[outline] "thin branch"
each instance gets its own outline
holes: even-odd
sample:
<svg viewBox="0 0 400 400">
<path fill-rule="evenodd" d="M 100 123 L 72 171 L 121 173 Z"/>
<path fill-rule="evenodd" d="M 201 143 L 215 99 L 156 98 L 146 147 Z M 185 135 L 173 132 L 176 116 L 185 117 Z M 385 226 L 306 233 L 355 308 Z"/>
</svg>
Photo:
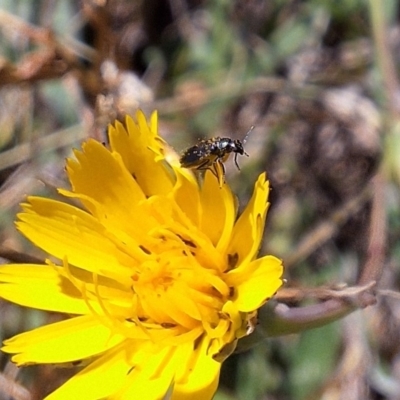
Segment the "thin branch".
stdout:
<svg viewBox="0 0 400 400">
<path fill-rule="evenodd" d="M 371 197 L 371 186 L 369 185 L 357 195 L 349 200 L 344 204 L 328 218 L 321 222 L 307 234 L 304 237 L 290 254 L 284 257 L 285 263 L 285 267 L 289 268 L 307 257 L 318 248 L 337 234 L 340 227 L 344 224 L 356 213 L 360 210 Z"/>
<path fill-rule="evenodd" d="M 26 264 L 45 264 L 45 260 L 43 259 L 38 258 L 34 256 L 16 251 L 4 246 L 0 245 L 0 258 L 2 258 L 8 260 L 13 263 Z"/>
<path fill-rule="evenodd" d="M 395 63 L 393 57 L 394 52 L 390 47 L 387 32 L 387 22 L 384 13 L 385 3 L 380 0 L 369 0 L 370 8 L 369 6 L 372 29 L 372 32 L 375 45 L 376 54 L 375 58 L 378 64 L 385 89 L 388 99 L 388 104 L 392 115 L 400 116 L 399 88 L 400 89 L 398 77 L 397 76 Z"/>
</svg>

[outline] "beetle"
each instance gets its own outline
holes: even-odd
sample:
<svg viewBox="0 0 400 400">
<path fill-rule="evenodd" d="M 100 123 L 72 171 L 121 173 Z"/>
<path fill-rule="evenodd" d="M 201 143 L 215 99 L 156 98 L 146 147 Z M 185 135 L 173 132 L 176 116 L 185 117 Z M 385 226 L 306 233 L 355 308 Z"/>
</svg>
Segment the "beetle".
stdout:
<svg viewBox="0 0 400 400">
<path fill-rule="evenodd" d="M 249 156 L 244 149 L 244 145 L 246 142 L 249 135 L 254 128 L 254 126 L 252 126 L 246 135 L 243 141 L 237 139 L 233 139 L 225 137 L 217 137 L 204 140 L 200 140 L 197 144 L 184 151 L 180 159 L 181 166 L 185 168 L 200 170 L 205 170 L 209 169 L 220 181 L 221 186 L 221 178 L 224 178 L 225 174 L 225 169 L 224 162 L 229 158 L 230 154 L 234 153 L 234 161 L 237 168 L 240 169 L 237 159 L 239 154 Z"/>
</svg>

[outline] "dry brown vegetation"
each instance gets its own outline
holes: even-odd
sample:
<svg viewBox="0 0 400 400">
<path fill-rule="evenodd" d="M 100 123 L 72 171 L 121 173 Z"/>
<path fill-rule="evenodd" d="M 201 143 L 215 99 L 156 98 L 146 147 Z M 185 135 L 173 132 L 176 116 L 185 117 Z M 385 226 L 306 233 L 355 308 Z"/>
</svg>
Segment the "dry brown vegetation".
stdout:
<svg viewBox="0 0 400 400">
<path fill-rule="evenodd" d="M 241 344 L 242 350 L 264 339 L 254 350 L 231 357 L 224 366 L 218 400 L 365 399 L 400 399 L 400 143 L 399 58 L 400 40 L 399 5 L 394 1 L 253 0 L 247 1 L 159 0 L 4 1 L 0 9 L 0 252 L 2 262 L 42 262 L 47 256 L 31 246 L 16 232 L 12 221 L 27 193 L 56 197 L 55 187 L 65 187 L 64 158 L 88 136 L 106 141 L 106 124 L 138 109 L 159 111 L 162 135 L 180 152 L 201 137 L 228 136 L 241 139 L 251 125 L 257 126 L 245 146 L 250 158 L 241 158 L 242 171 L 237 172 L 231 160 L 227 161 L 228 180 L 244 204 L 260 171 L 267 171 L 272 185 L 271 208 L 262 253 L 276 254 L 285 261 L 287 284 L 260 317 L 260 331 Z M 1 357 L 0 399 L 41 399 L 70 376 L 74 370 L 39 366 L 17 370 L 3 353 Z M 63 316 L 27 310 L 2 302 L 0 306 L 0 336 L 1 340 L 33 327 L 58 320 Z"/>
</svg>

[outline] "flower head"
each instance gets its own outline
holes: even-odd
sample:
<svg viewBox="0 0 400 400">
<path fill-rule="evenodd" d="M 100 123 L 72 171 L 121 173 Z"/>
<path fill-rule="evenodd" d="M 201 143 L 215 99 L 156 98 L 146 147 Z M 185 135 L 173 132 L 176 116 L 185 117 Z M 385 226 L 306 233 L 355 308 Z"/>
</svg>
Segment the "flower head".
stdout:
<svg viewBox="0 0 400 400">
<path fill-rule="evenodd" d="M 272 256 L 256 258 L 262 237 L 268 206 L 269 187 L 264 173 L 258 178 L 249 204 L 237 220 L 235 198 L 226 184 L 222 185 L 210 171 L 206 171 L 201 186 L 190 170 L 181 167 L 175 154 L 170 151 L 158 134 L 156 113 L 147 121 L 142 112 L 137 112 L 136 120 L 126 116 L 125 126 L 118 122 L 109 128 L 109 149 L 95 140 L 88 140 L 67 164 L 67 172 L 73 190 L 59 190 L 61 194 L 80 202 L 81 207 L 58 201 L 37 197 L 29 197 L 17 222 L 18 229 L 35 244 L 60 261 L 56 263 L 48 261 L 47 265 L 8 265 L 0 268 L 0 297 L 24 306 L 70 314 L 70 318 L 16 336 L 5 341 L 3 351 L 14 354 L 12 360 L 19 365 L 39 363 L 64 363 L 85 360 L 86 366 L 66 383 L 46 398 L 51 400 L 79 398 L 92 399 L 163 399 L 168 392 L 171 399 L 211 399 L 217 387 L 221 361 L 234 350 L 237 340 L 251 332 L 256 310 L 270 298 L 281 285 L 282 264 L 280 260 Z"/>
</svg>

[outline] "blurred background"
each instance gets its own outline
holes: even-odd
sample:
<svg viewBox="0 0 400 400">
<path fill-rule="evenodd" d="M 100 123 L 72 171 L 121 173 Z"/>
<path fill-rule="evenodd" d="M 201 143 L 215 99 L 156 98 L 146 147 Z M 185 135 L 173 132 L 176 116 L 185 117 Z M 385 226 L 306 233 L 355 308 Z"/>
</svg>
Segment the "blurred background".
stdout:
<svg viewBox="0 0 400 400">
<path fill-rule="evenodd" d="M 141 108 L 148 114 L 155 109 L 159 110 L 161 135 L 180 153 L 200 139 L 221 136 L 242 140 L 252 124 L 255 128 L 244 145 L 249 157 L 239 157 L 240 172 L 231 159 L 226 162 L 227 179 L 243 206 L 249 198 L 258 175 L 266 170 L 272 186 L 271 205 L 261 254 L 273 254 L 284 259 L 286 284 L 274 301 L 281 306 L 300 307 L 322 304 L 322 322 L 326 316 L 324 304 L 334 299 L 360 309 L 321 328 L 305 330 L 298 334 L 278 335 L 262 341 L 250 350 L 233 356 L 224 363 L 217 400 L 400 399 L 400 188 L 400 23 L 400 2 L 393 0 L 214 0 L 86 0 L 0 0 L 0 259 L 2 263 L 41 260 L 47 256 L 31 246 L 15 229 L 13 222 L 27 193 L 56 197 L 56 187 L 68 187 L 64 171 L 65 158 L 85 139 L 92 136 L 105 143 L 107 124 Z M 35 365 L 18 370 L 3 353 L 0 357 L 0 399 L 42 399 L 76 371 Z M 30 310 L 0 302 L 0 339 L 63 318 L 59 315 Z M 360 286 L 377 283 L 367 294 Z"/>
</svg>

